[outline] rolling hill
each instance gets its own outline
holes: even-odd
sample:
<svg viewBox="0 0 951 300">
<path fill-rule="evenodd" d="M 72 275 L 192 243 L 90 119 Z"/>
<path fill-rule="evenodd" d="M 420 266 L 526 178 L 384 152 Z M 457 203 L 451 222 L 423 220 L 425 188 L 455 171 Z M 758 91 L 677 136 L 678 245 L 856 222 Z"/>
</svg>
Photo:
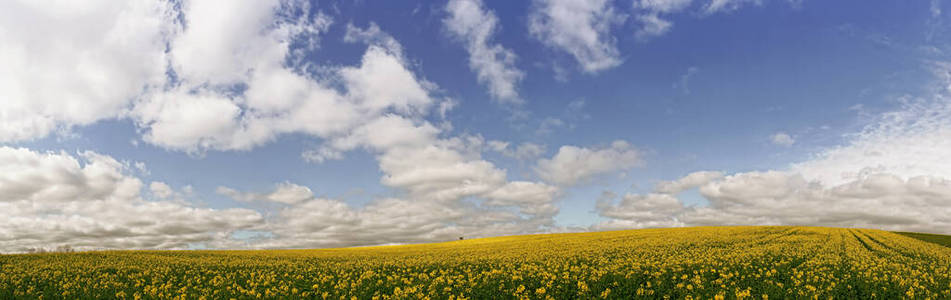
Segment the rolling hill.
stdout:
<svg viewBox="0 0 951 300">
<path fill-rule="evenodd" d="M 698 227 L 511 236 L 415 245 L 305 250 L 205 251 L 111 251 L 79 253 L 0 255 L 0 298 L 77 298 L 164 299 L 292 298 L 327 299 L 470 299 L 665 298 L 677 299 L 858 298 L 951 298 L 951 248 L 932 243 L 949 237 L 872 230 L 808 227 Z"/>
</svg>

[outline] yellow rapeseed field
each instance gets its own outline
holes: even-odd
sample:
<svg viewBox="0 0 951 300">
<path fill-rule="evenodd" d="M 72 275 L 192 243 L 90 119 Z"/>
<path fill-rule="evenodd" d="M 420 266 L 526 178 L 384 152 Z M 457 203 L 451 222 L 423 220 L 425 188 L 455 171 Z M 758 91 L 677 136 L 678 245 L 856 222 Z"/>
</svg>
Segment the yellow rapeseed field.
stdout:
<svg viewBox="0 0 951 300">
<path fill-rule="evenodd" d="M 115 251 L 57 254 L 0 255 L 0 298 L 237 299 L 268 298 L 350 299 L 568 299 L 580 298 L 737 299 L 819 299 L 896 298 L 951 299 L 951 249 L 889 232 L 876 230 L 803 227 L 703 227 L 695 228 L 634 230 L 590 233 L 533 235 L 491 238 L 418 245 L 339 249 L 260 251 Z"/>
</svg>

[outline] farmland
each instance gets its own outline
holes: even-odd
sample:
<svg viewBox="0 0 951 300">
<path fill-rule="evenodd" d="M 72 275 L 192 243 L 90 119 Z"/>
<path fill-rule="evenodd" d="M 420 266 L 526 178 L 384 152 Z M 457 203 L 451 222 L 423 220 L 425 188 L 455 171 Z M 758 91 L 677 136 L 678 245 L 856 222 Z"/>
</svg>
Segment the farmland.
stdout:
<svg viewBox="0 0 951 300">
<path fill-rule="evenodd" d="M 876 230 L 805 227 L 698 227 L 694 228 L 630 230 L 605 232 L 512 236 L 415 245 L 311 250 L 199 251 L 114 251 L 50 254 L 0 255 L 0 298 L 45 298 L 197 299 L 302 298 L 327 299 L 480 299 L 492 298 L 529 299 L 604 298 L 739 299 L 823 298 L 951 298 L 951 248 L 890 232 Z"/>
</svg>

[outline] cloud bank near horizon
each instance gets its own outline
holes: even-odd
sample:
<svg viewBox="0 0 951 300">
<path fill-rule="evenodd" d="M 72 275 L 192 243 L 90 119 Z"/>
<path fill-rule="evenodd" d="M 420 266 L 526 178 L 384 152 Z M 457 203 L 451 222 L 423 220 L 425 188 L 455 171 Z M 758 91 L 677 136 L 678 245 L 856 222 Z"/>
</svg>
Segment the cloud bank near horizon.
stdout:
<svg viewBox="0 0 951 300">
<path fill-rule="evenodd" d="M 899 97 L 897 108 L 868 114 L 870 119 L 857 131 L 846 134 L 839 145 L 818 148 L 808 157 L 779 168 L 757 168 L 741 172 L 697 169 L 675 180 L 658 182 L 649 192 L 620 191 L 599 183 L 626 176 L 657 162 L 655 147 L 612 136 L 617 128 L 591 133 L 599 139 L 566 139 L 544 144 L 538 137 L 573 128 L 572 120 L 602 117 L 582 111 L 589 100 L 573 98 L 560 119 L 529 111 L 534 74 L 553 73 L 559 82 L 566 82 L 564 62 L 540 60 L 522 53 L 543 53 L 566 57 L 588 81 L 620 69 L 630 56 L 620 45 L 626 35 L 643 44 L 673 32 L 675 16 L 702 19 L 764 5 L 761 1 L 635 0 L 619 5 L 612 1 L 535 0 L 529 3 L 520 28 L 502 27 L 508 15 L 478 0 L 451 0 L 431 10 L 447 46 L 462 51 L 472 84 L 487 96 L 485 102 L 505 108 L 510 123 L 539 123 L 523 140 L 487 138 L 471 128 L 453 128 L 479 112 L 460 111 L 467 100 L 426 74 L 422 60 L 391 31 L 372 21 L 357 25 L 344 16 L 306 1 L 261 0 L 244 2 L 184 1 L 104 2 L 50 5 L 31 1 L 0 4 L 0 94 L 0 220 L 0 253 L 68 245 L 80 249 L 293 248 L 337 247 L 455 240 L 458 236 L 474 237 L 587 230 L 707 225 L 817 225 L 931 232 L 951 232 L 951 99 L 948 63 L 929 61 L 937 86 L 921 95 Z M 390 192 L 358 204 L 291 180 L 266 182 L 270 190 L 220 183 L 212 195 L 197 195 L 191 186 L 150 179 L 147 171 L 150 161 L 125 161 L 121 154 L 82 149 L 52 151 L 21 146 L 26 142 L 70 136 L 75 130 L 111 121 L 128 122 L 135 142 L 197 160 L 223 153 L 251 153 L 293 137 L 308 141 L 294 160 L 312 169 L 344 161 L 355 152 L 368 155 L 380 175 L 371 179 Z M 598 220 L 586 226 L 568 226 L 557 221 L 571 196 L 583 189 L 604 189 L 601 199 L 583 199 Z M 776 129 L 758 138 L 773 151 L 788 151 L 808 142 L 809 136 L 790 129 Z M 338 62 L 317 60 L 332 32 L 341 33 L 341 43 L 356 50 L 354 61 Z M 691 66 L 676 86 L 684 96 L 702 94 L 702 81 L 694 77 L 689 91 L 685 80 L 700 68 Z M 522 30 L 526 41 L 514 42 L 506 33 Z M 694 205 L 687 199 L 694 190 L 706 202 Z M 536 43 L 542 50 L 526 52 L 523 43 Z M 209 197 L 224 198 L 209 205 Z"/>
</svg>

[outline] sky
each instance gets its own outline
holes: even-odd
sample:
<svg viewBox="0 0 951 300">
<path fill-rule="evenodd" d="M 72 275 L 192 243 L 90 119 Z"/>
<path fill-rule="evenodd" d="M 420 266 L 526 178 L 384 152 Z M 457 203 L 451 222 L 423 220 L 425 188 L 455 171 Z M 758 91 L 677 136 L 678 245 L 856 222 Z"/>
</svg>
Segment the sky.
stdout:
<svg viewBox="0 0 951 300">
<path fill-rule="evenodd" d="M 951 234 L 951 20 L 942 1 L 689 0 L 375 1 L 157 1 L 14 1 L 0 3 L 0 220 L 0 253 L 69 246 L 78 249 L 249 249 L 342 247 L 430 242 L 503 235 L 711 225 L 800 225 L 871 228 Z"/>
</svg>

